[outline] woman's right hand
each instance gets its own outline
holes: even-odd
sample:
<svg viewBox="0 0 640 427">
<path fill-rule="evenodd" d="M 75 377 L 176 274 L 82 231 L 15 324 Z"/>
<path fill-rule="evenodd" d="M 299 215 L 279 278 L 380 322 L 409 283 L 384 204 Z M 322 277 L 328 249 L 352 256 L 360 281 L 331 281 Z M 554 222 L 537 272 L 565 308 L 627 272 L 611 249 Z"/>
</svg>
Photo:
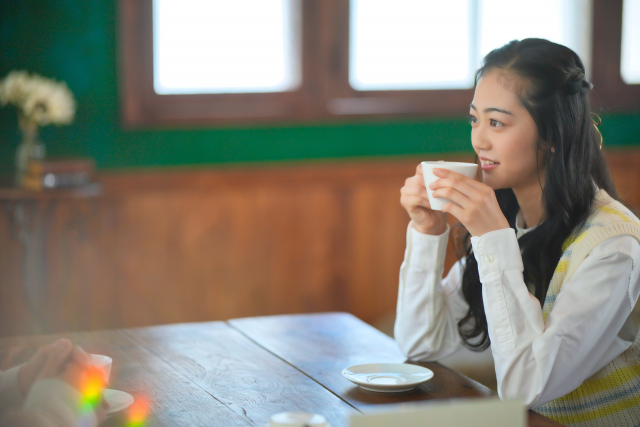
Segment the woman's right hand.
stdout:
<svg viewBox="0 0 640 427">
<path fill-rule="evenodd" d="M 439 235 L 445 232 L 447 220 L 447 214 L 430 208 L 427 191 L 424 182 L 422 168 L 421 164 L 417 166 L 416 175 L 407 179 L 401 190 L 401 204 L 407 211 L 413 222 L 413 227 L 418 231 L 424 234 Z"/>
</svg>

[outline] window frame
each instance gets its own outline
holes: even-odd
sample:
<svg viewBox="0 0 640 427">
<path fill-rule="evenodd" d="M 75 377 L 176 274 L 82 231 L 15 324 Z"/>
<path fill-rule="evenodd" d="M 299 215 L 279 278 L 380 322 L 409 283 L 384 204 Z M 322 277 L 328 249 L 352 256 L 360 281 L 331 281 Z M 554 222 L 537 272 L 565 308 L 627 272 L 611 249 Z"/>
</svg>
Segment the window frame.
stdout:
<svg viewBox="0 0 640 427">
<path fill-rule="evenodd" d="M 295 91 L 267 93 L 157 95 L 153 86 L 153 0 L 120 0 L 118 7 L 119 41 L 119 68 L 121 117 L 123 126 L 128 129 L 162 127 L 203 126 L 236 124 L 329 122 L 369 118 L 395 118 L 466 115 L 473 95 L 473 89 L 432 90 L 357 91 L 349 85 L 349 0 L 301 0 L 302 16 L 301 70 L 302 84 Z M 622 0 L 593 0 L 592 78 L 594 89 L 591 94 L 592 108 L 610 111 L 640 110 L 640 85 L 626 85 L 620 74 L 622 14 Z"/>
</svg>

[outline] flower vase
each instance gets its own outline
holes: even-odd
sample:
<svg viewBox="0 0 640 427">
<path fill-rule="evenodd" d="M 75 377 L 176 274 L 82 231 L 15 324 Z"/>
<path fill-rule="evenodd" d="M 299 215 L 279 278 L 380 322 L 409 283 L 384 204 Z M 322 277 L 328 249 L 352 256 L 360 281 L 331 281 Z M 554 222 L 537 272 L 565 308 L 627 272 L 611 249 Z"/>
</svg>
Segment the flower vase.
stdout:
<svg viewBox="0 0 640 427">
<path fill-rule="evenodd" d="M 46 154 L 46 146 L 38 139 L 38 126 L 32 122 L 25 123 L 23 122 L 19 124 L 22 130 L 23 138 L 17 147 L 16 156 L 16 171 L 15 182 L 18 187 L 22 188 L 27 171 L 28 164 L 31 159 L 44 159 Z"/>
</svg>

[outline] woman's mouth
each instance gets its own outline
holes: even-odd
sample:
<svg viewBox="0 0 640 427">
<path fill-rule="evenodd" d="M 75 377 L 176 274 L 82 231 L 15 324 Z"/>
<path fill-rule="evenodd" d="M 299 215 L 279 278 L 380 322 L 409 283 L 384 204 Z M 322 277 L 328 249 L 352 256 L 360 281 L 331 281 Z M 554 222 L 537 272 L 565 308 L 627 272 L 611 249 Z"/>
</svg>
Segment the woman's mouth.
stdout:
<svg viewBox="0 0 640 427">
<path fill-rule="evenodd" d="M 500 163 L 489 160 L 481 160 L 481 169 L 484 170 L 488 170 L 496 168 L 499 164 Z"/>
</svg>

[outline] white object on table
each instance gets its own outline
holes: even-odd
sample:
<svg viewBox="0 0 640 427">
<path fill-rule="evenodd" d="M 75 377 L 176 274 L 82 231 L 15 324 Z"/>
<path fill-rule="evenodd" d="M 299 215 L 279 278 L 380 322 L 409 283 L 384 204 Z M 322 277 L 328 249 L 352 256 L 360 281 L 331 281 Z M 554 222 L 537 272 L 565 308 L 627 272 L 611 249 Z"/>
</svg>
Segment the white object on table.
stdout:
<svg viewBox="0 0 640 427">
<path fill-rule="evenodd" d="M 324 416 L 318 414 L 302 412 L 281 412 L 271 416 L 268 427 L 330 427 Z"/>
<path fill-rule="evenodd" d="M 105 414 L 109 415 L 121 411 L 125 409 L 131 405 L 134 401 L 134 397 L 130 394 L 123 391 L 110 389 L 104 389 L 103 392 L 103 397 L 109 405 L 109 407 Z"/>
<path fill-rule="evenodd" d="M 410 390 L 431 379 L 434 375 L 432 371 L 426 368 L 420 366 L 408 364 L 380 363 L 374 364 L 364 364 L 351 366 L 344 369 L 342 373 L 345 378 L 366 390 L 378 392 L 401 392 Z"/>
<path fill-rule="evenodd" d="M 108 356 L 104 355 L 94 354 L 90 354 L 91 360 L 91 364 L 96 367 L 100 369 L 103 373 L 105 377 L 105 382 L 108 383 L 110 377 L 110 373 L 112 364 L 112 358 Z"/>
</svg>

